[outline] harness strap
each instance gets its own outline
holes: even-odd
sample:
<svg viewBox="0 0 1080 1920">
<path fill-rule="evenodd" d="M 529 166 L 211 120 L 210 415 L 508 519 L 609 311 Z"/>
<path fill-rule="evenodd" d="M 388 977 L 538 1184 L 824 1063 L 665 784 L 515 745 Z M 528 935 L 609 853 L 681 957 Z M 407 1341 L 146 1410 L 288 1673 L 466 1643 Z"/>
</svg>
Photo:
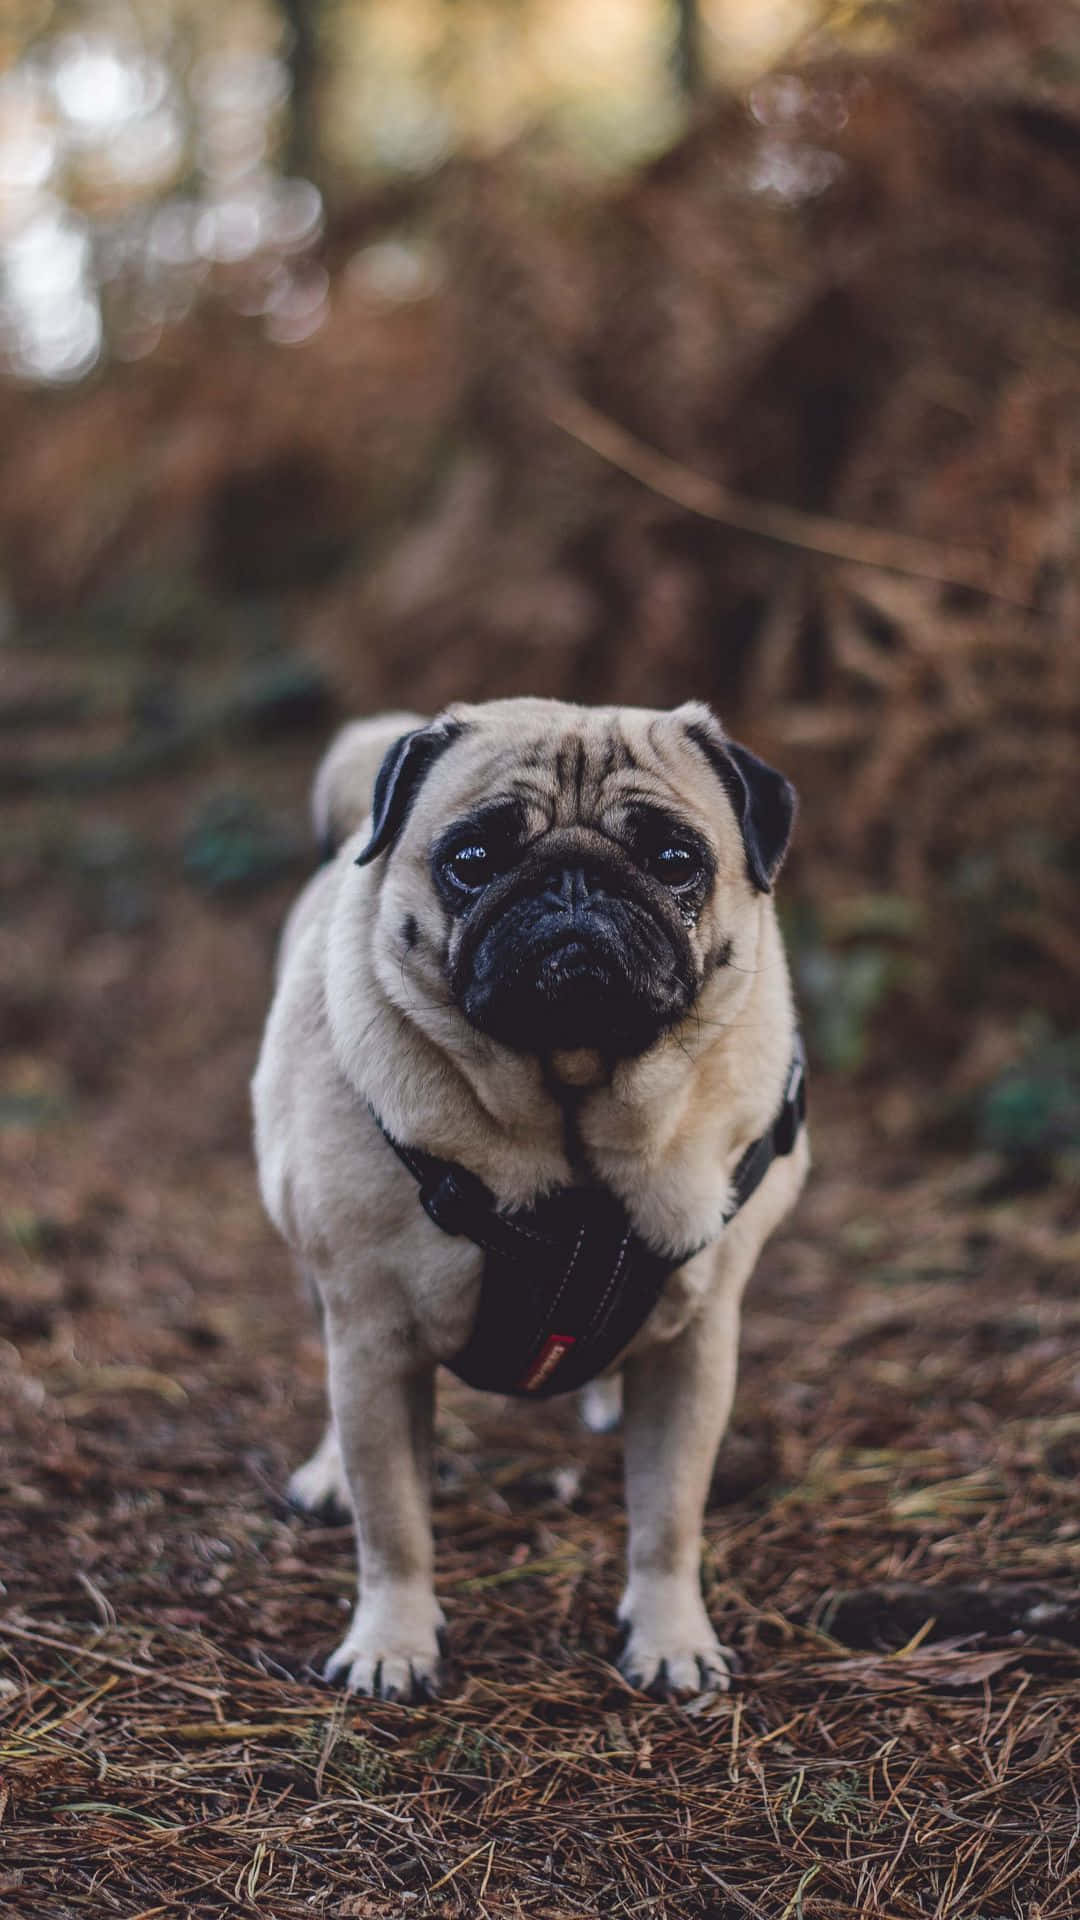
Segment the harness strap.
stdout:
<svg viewBox="0 0 1080 1920">
<path fill-rule="evenodd" d="M 656 1304 L 668 1277 L 708 1243 L 675 1254 L 658 1252 L 635 1230 L 622 1203 L 604 1187 L 558 1189 L 525 1209 L 501 1211 L 486 1184 L 468 1170 L 396 1140 L 374 1115 L 385 1138 L 419 1185 L 419 1200 L 434 1224 L 449 1235 L 466 1237 L 485 1252 L 478 1312 L 466 1345 L 446 1364 L 468 1384 L 490 1391 L 538 1398 L 575 1390 L 604 1371 L 633 1338 Z M 725 1225 L 757 1189 L 775 1158 L 791 1153 L 805 1115 L 805 1055 L 798 1035 L 781 1106 L 772 1127 L 746 1150 L 735 1169 Z"/>
<path fill-rule="evenodd" d="M 757 1189 L 775 1158 L 788 1156 L 793 1149 L 800 1129 L 805 1120 L 807 1102 L 805 1049 L 801 1034 L 797 1033 L 781 1106 L 771 1128 L 744 1152 L 732 1178 L 732 1200 L 724 1215 L 724 1224 L 728 1223 Z"/>
</svg>

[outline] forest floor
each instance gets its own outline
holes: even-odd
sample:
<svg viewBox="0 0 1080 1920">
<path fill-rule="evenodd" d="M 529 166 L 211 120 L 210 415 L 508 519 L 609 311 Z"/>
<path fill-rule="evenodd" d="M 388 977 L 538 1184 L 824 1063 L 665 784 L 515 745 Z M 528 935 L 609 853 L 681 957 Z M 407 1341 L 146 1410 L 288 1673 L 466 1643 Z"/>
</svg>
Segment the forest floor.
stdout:
<svg viewBox="0 0 1080 1920">
<path fill-rule="evenodd" d="M 438 1580 L 452 1647 L 444 1698 L 415 1708 L 343 1698 L 316 1678 L 354 1593 L 350 1532 L 296 1518 L 281 1498 L 286 1478 L 320 1430 L 322 1358 L 283 1252 L 259 1210 L 249 1150 L 247 1087 L 269 990 L 275 928 L 306 861 L 305 788 L 325 723 L 294 688 L 277 711 L 292 727 L 104 786 L 71 778 L 10 802 L 2 872 L 9 906 L 0 1141 L 4 1230 L 0 1320 L 0 1912 L 43 1920 L 248 1912 L 269 1916 L 647 1915 L 709 1920 L 937 1916 L 1066 1920 L 1080 1894 L 1073 1746 L 1080 1730 L 1078 1235 L 1075 1194 L 1061 1179 L 1021 1179 L 988 1154 L 928 1152 L 896 1117 L 896 1087 L 816 1076 L 811 1095 L 816 1170 L 796 1216 L 769 1248 L 748 1299 L 738 1400 L 709 1503 L 705 1571 L 710 1610 L 741 1664 L 732 1694 L 683 1707 L 638 1697 L 616 1673 L 614 1614 L 624 1536 L 617 1436 L 588 1436 L 570 1403 L 524 1409 L 448 1387 L 440 1410 L 437 1462 Z M 61 754 L 64 699 L 48 721 Z"/>
</svg>

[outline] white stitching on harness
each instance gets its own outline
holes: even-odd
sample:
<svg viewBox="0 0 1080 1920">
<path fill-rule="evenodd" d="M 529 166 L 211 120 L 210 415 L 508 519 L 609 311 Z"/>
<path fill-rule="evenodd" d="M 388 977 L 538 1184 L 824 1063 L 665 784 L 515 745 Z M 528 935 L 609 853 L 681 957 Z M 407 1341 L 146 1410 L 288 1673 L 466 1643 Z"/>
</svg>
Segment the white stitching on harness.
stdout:
<svg viewBox="0 0 1080 1920">
<path fill-rule="evenodd" d="M 608 1283 L 588 1326 L 584 1331 L 582 1338 L 594 1337 L 603 1323 L 613 1294 L 617 1286 L 632 1236 L 632 1228 L 628 1230 L 621 1243 L 616 1263 Z"/>
<path fill-rule="evenodd" d="M 580 1231 L 569 1262 L 558 1290 L 550 1304 L 549 1313 L 549 1326 L 558 1308 L 569 1284 L 586 1236 L 586 1228 L 583 1224 Z"/>
</svg>

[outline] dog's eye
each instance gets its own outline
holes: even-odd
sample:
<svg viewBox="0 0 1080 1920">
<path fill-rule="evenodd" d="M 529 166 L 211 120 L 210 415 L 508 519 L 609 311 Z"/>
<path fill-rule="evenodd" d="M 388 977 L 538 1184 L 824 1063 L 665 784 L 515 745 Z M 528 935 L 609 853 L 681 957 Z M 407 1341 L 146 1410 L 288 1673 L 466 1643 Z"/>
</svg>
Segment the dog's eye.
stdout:
<svg viewBox="0 0 1080 1920">
<path fill-rule="evenodd" d="M 445 869 L 453 882 L 460 887 L 469 890 L 476 890 L 485 886 L 494 875 L 495 865 L 490 849 L 483 842 L 475 841 L 460 847 L 450 855 L 445 864 Z"/>
<path fill-rule="evenodd" d="M 689 847 L 676 843 L 662 844 L 648 856 L 647 866 L 654 878 L 673 889 L 680 889 L 694 882 L 699 878 L 701 870 L 700 861 Z"/>
</svg>

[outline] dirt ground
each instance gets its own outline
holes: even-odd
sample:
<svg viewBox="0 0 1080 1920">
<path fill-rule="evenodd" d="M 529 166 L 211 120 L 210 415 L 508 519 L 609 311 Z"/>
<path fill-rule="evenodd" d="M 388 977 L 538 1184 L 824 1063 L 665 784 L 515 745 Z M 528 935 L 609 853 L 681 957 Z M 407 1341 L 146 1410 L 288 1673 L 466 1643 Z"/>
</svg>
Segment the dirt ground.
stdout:
<svg viewBox="0 0 1080 1920">
<path fill-rule="evenodd" d="M 1074 1491 L 1080 1444 L 1076 1193 L 1060 1182 L 1016 1178 L 995 1156 L 934 1154 L 897 1142 L 891 1094 L 817 1074 L 811 1091 L 816 1172 L 796 1218 L 770 1248 L 750 1296 L 737 1405 L 709 1504 L 706 1568 L 710 1606 L 742 1669 L 731 1696 L 680 1708 L 634 1696 L 612 1665 L 623 1533 L 617 1437 L 588 1437 L 570 1404 L 523 1411 L 451 1387 L 443 1397 L 438 1450 L 438 1585 L 450 1621 L 451 1661 L 445 1699 L 413 1709 L 343 1699 L 316 1679 L 353 1592 L 349 1531 L 304 1523 L 283 1505 L 284 1479 L 319 1431 L 322 1360 L 283 1253 L 259 1211 L 249 1155 L 247 1085 L 268 992 L 275 928 L 305 860 L 304 793 L 326 721 L 314 722 L 117 790 L 19 798 L 6 810 L 4 873 L 8 900 L 2 1164 L 5 1225 L 0 1319 L 3 1629 L 0 1692 L 0 1912 L 31 1916 L 454 1914 L 742 1916 L 1061 1916 L 1075 1912 L 1080 1872 L 1072 1749 L 1080 1728 L 1080 1525 Z M 254 893 L 207 889 L 190 825 L 221 778 L 241 786 L 293 832 L 278 878 Z"/>
</svg>

